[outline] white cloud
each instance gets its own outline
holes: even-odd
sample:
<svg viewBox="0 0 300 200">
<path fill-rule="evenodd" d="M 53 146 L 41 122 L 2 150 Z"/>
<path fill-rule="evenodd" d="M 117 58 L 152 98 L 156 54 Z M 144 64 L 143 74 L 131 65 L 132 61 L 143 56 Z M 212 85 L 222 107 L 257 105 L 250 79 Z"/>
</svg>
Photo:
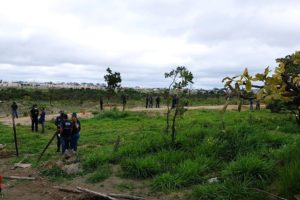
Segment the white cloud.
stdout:
<svg viewBox="0 0 300 200">
<path fill-rule="evenodd" d="M 143 0 L 139 1 L 129 0 L 120 1 L 76 0 L 12 0 L 8 1 L 0 0 L 0 79 L 11 80 L 39 80 L 93 82 L 103 82 L 103 76 L 107 67 L 121 72 L 125 86 L 165 87 L 167 82 L 162 75 L 176 65 L 186 65 L 194 74 L 196 78 L 194 87 L 202 87 L 207 88 L 220 87 L 222 77 L 240 73 L 244 67 L 248 67 L 254 73 L 262 70 L 266 66 L 270 65 L 275 66 L 275 58 L 287 55 L 300 48 L 300 44 L 297 39 L 300 32 L 299 15 L 300 2 L 296 0 L 289 0 L 285 1 L 273 0 L 260 1 L 256 0 L 214 0 L 208 1 L 184 0 Z"/>
</svg>

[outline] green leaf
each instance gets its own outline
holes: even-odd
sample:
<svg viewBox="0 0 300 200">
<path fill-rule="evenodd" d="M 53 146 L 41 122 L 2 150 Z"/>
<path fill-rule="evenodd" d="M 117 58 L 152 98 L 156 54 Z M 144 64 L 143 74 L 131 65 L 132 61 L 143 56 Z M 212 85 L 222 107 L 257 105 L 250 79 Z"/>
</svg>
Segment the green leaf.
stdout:
<svg viewBox="0 0 300 200">
<path fill-rule="evenodd" d="M 250 92 L 252 88 L 251 82 L 252 81 L 248 80 L 246 82 L 246 91 Z"/>
</svg>

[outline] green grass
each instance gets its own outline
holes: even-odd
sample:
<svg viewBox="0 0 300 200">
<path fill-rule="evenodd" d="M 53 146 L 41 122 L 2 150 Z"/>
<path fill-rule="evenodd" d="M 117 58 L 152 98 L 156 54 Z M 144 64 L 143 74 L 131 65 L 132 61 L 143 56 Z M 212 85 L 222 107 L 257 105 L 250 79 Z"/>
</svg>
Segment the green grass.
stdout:
<svg viewBox="0 0 300 200">
<path fill-rule="evenodd" d="M 76 176 L 84 176 L 88 183 L 101 182 L 113 174 L 121 177 L 125 184 L 128 179 L 146 180 L 152 191 L 176 191 L 190 193 L 190 199 L 266 199 L 265 195 L 259 194 L 250 188 L 257 187 L 289 198 L 300 191 L 299 180 L 299 166 L 300 160 L 299 138 L 300 128 L 291 117 L 285 114 L 273 114 L 265 110 L 250 113 L 246 111 L 242 112 L 231 111 L 225 112 L 223 116 L 217 111 L 201 110 L 186 112 L 183 118 L 177 121 L 177 138 L 176 143 L 172 145 L 170 134 L 165 134 L 165 118 L 159 115 L 149 116 L 144 113 L 139 113 L 112 111 L 107 111 L 97 114 L 95 118 L 86 120 L 81 120 L 82 128 L 78 151 L 84 172 Z M 10 162 L 16 162 L 22 159 L 27 155 L 27 162 L 35 163 L 37 157 L 52 135 L 55 129 L 54 125 L 49 122 L 46 128 L 46 134 L 31 133 L 30 128 L 25 126 L 17 126 L 20 154 L 20 158 L 13 158 Z M 9 150 L 14 148 L 11 128 L 0 124 L 0 143 L 7 143 Z M 41 162 L 60 159 L 60 155 L 55 152 L 56 146 L 53 141 Z M 62 172 L 57 169 L 51 169 L 42 173 L 49 177 L 63 177 Z M 121 165 L 121 170 L 118 175 L 107 168 L 112 165 Z M 218 176 L 219 183 L 209 185 L 206 180 Z M 114 148 L 119 136 L 119 148 L 114 152 Z M 222 117 L 224 120 L 225 130 L 222 126 Z M 251 121 L 248 120 L 251 114 Z"/>
<path fill-rule="evenodd" d="M 87 182 L 92 183 L 96 183 L 104 181 L 106 179 L 111 176 L 111 170 L 110 170 L 108 165 L 104 165 L 106 166 L 102 166 L 97 169 L 94 173 L 88 176 L 87 181 Z"/>
</svg>

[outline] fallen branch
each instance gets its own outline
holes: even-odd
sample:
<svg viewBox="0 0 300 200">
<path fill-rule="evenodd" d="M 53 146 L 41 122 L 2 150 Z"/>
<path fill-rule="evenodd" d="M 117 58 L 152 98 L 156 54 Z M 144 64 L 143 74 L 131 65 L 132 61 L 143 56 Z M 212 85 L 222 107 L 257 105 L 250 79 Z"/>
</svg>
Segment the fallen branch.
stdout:
<svg viewBox="0 0 300 200">
<path fill-rule="evenodd" d="M 144 200 L 144 198 L 136 196 L 129 195 L 119 194 L 110 193 L 107 195 L 112 197 L 126 199 L 133 200 Z"/>
<path fill-rule="evenodd" d="M 75 189 L 71 189 L 65 188 L 58 186 L 53 186 L 53 188 L 57 189 L 64 192 L 73 193 L 78 194 L 82 193 L 82 191 Z"/>
<path fill-rule="evenodd" d="M 34 180 L 37 178 L 33 177 L 29 177 L 15 176 L 3 176 L 4 179 L 10 179 L 25 180 Z"/>
<path fill-rule="evenodd" d="M 101 197 L 101 198 L 109 200 L 118 200 L 114 198 L 102 193 L 97 192 L 87 189 L 79 187 L 77 187 L 78 190 L 91 194 L 95 196 Z"/>
<path fill-rule="evenodd" d="M 249 189 L 255 190 L 262 193 L 268 194 L 268 195 L 281 200 L 288 200 L 288 199 L 278 196 L 263 190 L 256 188 L 251 188 Z"/>
</svg>

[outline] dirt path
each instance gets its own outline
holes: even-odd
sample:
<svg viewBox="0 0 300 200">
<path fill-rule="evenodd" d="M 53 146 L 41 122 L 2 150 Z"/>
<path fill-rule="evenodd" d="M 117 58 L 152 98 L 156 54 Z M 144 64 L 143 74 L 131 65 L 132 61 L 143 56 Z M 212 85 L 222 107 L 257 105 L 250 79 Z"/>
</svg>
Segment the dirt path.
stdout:
<svg viewBox="0 0 300 200">
<path fill-rule="evenodd" d="M 136 112 L 164 112 L 168 109 L 166 108 L 168 107 L 164 106 L 160 108 L 150 108 L 146 109 L 145 107 L 137 107 L 126 109 L 127 111 Z M 203 106 L 197 106 L 185 107 L 189 110 L 220 110 L 222 109 L 224 105 L 205 105 Z M 31 123 L 30 117 L 19 117 L 16 121 L 17 124 L 26 125 L 30 125 Z M 85 119 L 93 117 L 93 114 L 90 112 L 87 112 L 83 113 L 78 113 L 78 117 L 81 118 Z M 12 121 L 11 117 L 2 117 L 4 118 L 0 118 L 0 122 L 7 125 L 11 125 Z M 53 114 L 49 115 L 46 115 L 46 121 L 50 121 L 56 118 L 57 114 Z M 237 110 L 237 105 L 228 105 L 227 110 Z M 245 110 L 249 109 L 249 105 L 243 105 L 241 110 Z M 261 109 L 265 107 L 265 105 L 261 105 Z M 119 107 L 117 108 L 120 110 L 123 108 Z M 71 116 L 71 113 L 67 115 Z"/>
<path fill-rule="evenodd" d="M 31 125 L 31 120 L 29 116 L 27 117 L 20 117 L 16 119 L 15 120 L 16 124 L 27 125 Z M 92 113 L 90 112 L 86 112 L 84 113 L 77 113 L 78 117 L 80 118 L 84 118 L 84 119 L 93 117 Z M 12 121 L 11 117 L 3 117 L 5 118 L 0 118 L 0 122 L 1 122 L 6 125 L 12 125 Z M 54 119 L 59 115 L 57 114 L 49 114 L 51 115 L 46 115 L 46 121 L 50 121 Z M 68 114 L 70 118 L 71 115 L 72 114 Z"/>
</svg>

